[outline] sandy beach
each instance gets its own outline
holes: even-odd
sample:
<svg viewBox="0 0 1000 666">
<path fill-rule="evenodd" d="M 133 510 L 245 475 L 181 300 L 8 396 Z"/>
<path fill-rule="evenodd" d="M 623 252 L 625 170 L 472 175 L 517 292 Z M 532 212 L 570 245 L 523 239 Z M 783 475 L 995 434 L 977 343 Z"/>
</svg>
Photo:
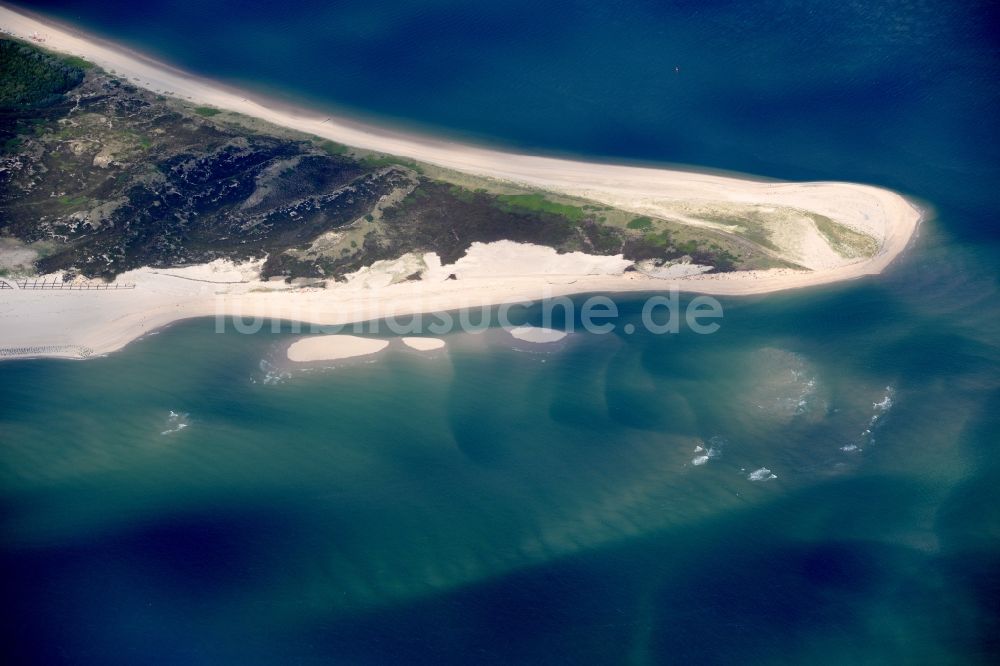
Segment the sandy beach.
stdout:
<svg viewBox="0 0 1000 666">
<path fill-rule="evenodd" d="M 448 281 L 436 257 L 423 257 L 425 268 L 419 281 L 402 282 L 391 276 L 378 285 L 369 279 L 309 289 L 260 281 L 252 264 L 238 266 L 224 262 L 172 270 L 142 269 L 120 276 L 121 281 L 136 284 L 135 289 L 116 291 L 62 291 L 4 290 L 0 305 L 0 359 L 43 356 L 81 358 L 114 351 L 136 338 L 176 320 L 191 317 L 234 314 L 334 325 L 378 318 L 520 302 L 587 292 L 653 292 L 677 288 L 683 291 L 732 296 L 764 293 L 827 284 L 879 273 L 905 249 L 920 220 L 921 212 L 900 194 L 873 186 L 835 182 L 798 183 L 768 182 L 687 171 L 597 163 L 518 154 L 399 133 L 305 111 L 269 107 L 246 93 L 230 90 L 73 31 L 0 7 L 0 28 L 24 38 L 35 31 L 44 36 L 46 48 L 83 57 L 146 88 L 196 103 L 234 111 L 351 146 L 401 156 L 460 172 L 588 199 L 638 214 L 668 216 L 677 212 L 678 201 L 690 205 L 773 206 L 827 217 L 878 241 L 876 254 L 859 260 L 829 259 L 829 247 L 814 251 L 803 243 L 802 264 L 813 270 L 778 269 L 727 273 L 699 273 L 663 279 L 624 270 L 628 263 L 617 257 L 559 255 L 547 248 L 497 244 L 472 250 L 455 265 L 460 279 Z"/>
</svg>

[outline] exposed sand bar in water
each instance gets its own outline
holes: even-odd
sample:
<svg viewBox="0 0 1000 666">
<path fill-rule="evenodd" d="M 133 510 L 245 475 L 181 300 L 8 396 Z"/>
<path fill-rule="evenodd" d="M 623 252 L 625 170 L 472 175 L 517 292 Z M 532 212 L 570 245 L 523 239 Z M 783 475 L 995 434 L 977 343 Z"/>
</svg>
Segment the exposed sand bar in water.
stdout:
<svg viewBox="0 0 1000 666">
<path fill-rule="evenodd" d="M 403 337 L 402 342 L 409 348 L 419 351 L 431 351 L 444 348 L 446 344 L 444 340 L 438 338 L 418 337 Z"/>
<path fill-rule="evenodd" d="M 292 343 L 287 350 L 287 358 L 294 362 L 307 362 L 333 360 L 338 360 L 374 354 L 384 350 L 389 344 L 388 340 L 383 340 L 346 335 L 325 335 L 305 338 Z"/>
<path fill-rule="evenodd" d="M 879 273 L 904 250 L 918 224 L 921 212 L 899 194 L 876 187 L 847 183 L 792 183 L 764 182 L 697 172 L 606 164 L 514 154 L 427 137 L 413 136 L 304 111 L 278 108 L 85 35 L 0 7 L 0 27 L 24 38 L 36 31 L 44 35 L 46 48 L 81 56 L 143 87 L 244 114 L 352 146 L 393 154 L 467 173 L 582 197 L 642 214 L 667 214 L 677 203 L 780 206 L 822 215 L 873 237 L 880 248 L 873 256 L 828 266 L 817 259 L 814 270 L 779 269 L 688 275 L 666 280 L 623 270 L 628 261 L 573 253 L 542 262 L 537 258 L 554 250 L 503 243 L 473 248 L 468 259 L 455 265 L 459 280 L 446 280 L 447 271 L 430 261 L 422 279 L 398 284 L 365 280 L 301 290 L 259 281 L 253 266 L 221 262 L 180 269 L 159 270 L 143 268 L 120 277 L 136 289 L 105 292 L 4 290 L 0 306 L 0 359 L 45 356 L 79 358 L 110 352 L 155 329 L 182 318 L 233 314 L 333 325 L 380 318 L 527 301 L 590 292 L 651 292 L 671 289 L 721 295 L 759 294 L 832 283 Z"/>
<path fill-rule="evenodd" d="M 567 336 L 566 332 L 548 328 L 527 325 L 517 327 L 510 329 L 509 333 L 515 338 L 519 340 L 540 344 L 558 342 Z"/>
</svg>

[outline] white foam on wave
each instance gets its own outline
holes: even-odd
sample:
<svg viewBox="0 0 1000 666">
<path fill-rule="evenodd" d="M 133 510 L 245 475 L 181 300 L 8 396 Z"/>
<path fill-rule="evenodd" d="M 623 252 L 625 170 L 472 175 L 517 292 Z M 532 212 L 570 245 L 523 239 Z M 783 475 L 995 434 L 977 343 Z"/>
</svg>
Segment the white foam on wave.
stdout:
<svg viewBox="0 0 1000 666">
<path fill-rule="evenodd" d="M 700 454 L 691 459 L 690 464 L 694 466 L 701 466 L 707 463 L 712 459 L 721 456 L 721 447 L 726 441 L 717 435 L 709 439 L 708 443 L 702 442 L 702 444 L 696 445 L 693 452 Z"/>
<path fill-rule="evenodd" d="M 773 474 L 771 470 L 765 467 L 763 467 L 749 473 L 747 477 L 749 481 L 758 482 L 771 480 L 777 478 L 777 475 Z"/>
<path fill-rule="evenodd" d="M 885 386 L 885 393 L 881 399 L 872 403 L 872 414 L 868 422 L 867 426 L 862 432 L 854 441 L 840 448 L 841 451 L 850 453 L 860 451 L 866 446 L 874 445 L 875 441 L 875 431 L 885 417 L 894 405 L 895 389 L 891 386 Z"/>
<path fill-rule="evenodd" d="M 262 359 L 259 363 L 259 369 L 264 375 L 261 381 L 264 385 L 280 384 L 292 376 L 291 372 L 286 371 L 279 368 L 265 359 Z M 251 383 L 256 383 L 256 379 L 251 378 Z"/>
<path fill-rule="evenodd" d="M 186 413 L 179 413 L 171 410 L 167 419 L 167 429 L 160 432 L 161 435 L 166 435 L 181 431 L 189 426 L 188 417 L 190 416 Z"/>
<path fill-rule="evenodd" d="M 807 415 L 817 410 L 823 404 L 819 391 L 820 383 L 815 369 L 808 359 L 799 353 L 777 348 L 760 348 L 747 363 L 755 379 L 752 391 L 747 391 L 748 398 L 760 413 L 776 418 L 790 419 Z"/>
<path fill-rule="evenodd" d="M 873 409 L 878 413 L 886 413 L 893 405 L 893 397 L 895 393 L 893 388 L 890 386 L 886 386 L 886 393 L 881 401 L 873 403 Z"/>
<path fill-rule="evenodd" d="M 816 377 L 810 377 L 805 382 L 797 399 L 794 414 L 799 415 L 805 414 L 809 412 L 811 408 L 812 399 L 816 392 Z"/>
</svg>

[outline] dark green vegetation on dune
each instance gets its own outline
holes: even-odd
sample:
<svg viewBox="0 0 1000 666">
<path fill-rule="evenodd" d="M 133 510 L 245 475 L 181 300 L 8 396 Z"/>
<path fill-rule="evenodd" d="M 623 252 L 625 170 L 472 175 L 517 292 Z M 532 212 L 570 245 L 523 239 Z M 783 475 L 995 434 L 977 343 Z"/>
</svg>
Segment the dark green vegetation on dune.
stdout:
<svg viewBox="0 0 1000 666">
<path fill-rule="evenodd" d="M 613 254 L 656 263 L 686 258 L 724 270 L 754 265 L 762 257 L 751 248 L 736 252 L 712 232 L 684 231 L 681 239 L 672 234 L 668 223 L 640 217 L 641 224 L 608 221 L 604 207 L 563 203 L 536 192 L 498 193 L 470 189 L 427 177 L 419 165 L 398 158 L 354 152 L 341 145 L 273 128 L 271 134 L 252 130 L 231 115 L 209 107 L 191 107 L 135 87 L 83 62 L 72 62 L 17 41 L 0 40 L 3 73 L 0 88 L 0 236 L 43 247 L 33 267 L 41 273 L 60 271 L 107 278 L 141 266 L 178 266 L 225 258 L 240 260 L 268 256 L 264 276 L 338 278 L 380 259 L 393 259 L 408 252 L 437 252 L 446 264 L 459 259 L 471 243 L 507 240 L 543 244 L 561 251 Z"/>
<path fill-rule="evenodd" d="M 4 111 L 34 107 L 54 103 L 65 93 L 80 84 L 84 78 L 85 61 L 78 58 L 65 59 L 56 57 L 27 45 L 11 40 L 0 40 L 0 110 Z"/>
</svg>

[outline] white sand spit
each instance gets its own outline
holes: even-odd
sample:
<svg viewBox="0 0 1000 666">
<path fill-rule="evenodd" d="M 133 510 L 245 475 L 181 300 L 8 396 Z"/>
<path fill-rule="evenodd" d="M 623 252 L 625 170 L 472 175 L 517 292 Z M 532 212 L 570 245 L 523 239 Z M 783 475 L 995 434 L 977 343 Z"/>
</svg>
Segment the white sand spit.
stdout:
<svg viewBox="0 0 1000 666">
<path fill-rule="evenodd" d="M 406 256 L 364 269 L 346 282 L 306 288 L 259 280 L 259 262 L 239 265 L 227 261 L 178 269 L 141 268 L 122 275 L 120 281 L 135 284 L 135 290 L 83 291 L 5 289 L 0 306 L 0 359 L 43 356 L 85 358 L 114 351 L 146 333 L 180 319 L 204 316 L 281 319 L 333 326 L 379 318 L 442 312 L 593 292 L 650 292 L 676 288 L 683 291 L 730 296 L 766 293 L 831 283 L 879 273 L 908 246 L 922 213 L 899 194 L 873 186 L 836 182 L 806 183 L 767 182 L 689 171 L 617 165 L 509 153 L 435 138 L 409 135 L 300 109 L 290 109 L 193 76 L 66 27 L 47 23 L 0 5 L 0 27 L 24 38 L 36 31 L 46 36 L 46 48 L 83 57 L 141 86 L 199 104 L 233 111 L 351 146 L 399 156 L 477 176 L 587 199 L 637 213 L 677 219 L 678 211 L 711 208 L 792 210 L 829 219 L 874 239 L 878 248 L 874 255 L 854 259 L 813 252 L 802 242 L 803 265 L 813 270 L 779 269 L 695 274 L 693 265 L 648 275 L 624 271 L 630 263 L 620 256 L 602 257 L 577 252 L 560 255 L 550 248 L 507 242 L 475 245 L 452 266 L 442 266 L 438 255 Z M 421 269 L 422 280 L 401 279 Z M 365 344 L 388 343 L 366 339 Z"/>
<path fill-rule="evenodd" d="M 287 351 L 288 359 L 295 362 L 309 362 L 316 361 L 337 360 L 374 354 L 380 352 L 388 346 L 389 342 L 384 340 L 345 335 L 329 335 L 309 337 L 299 340 L 290 345 Z"/>
</svg>

